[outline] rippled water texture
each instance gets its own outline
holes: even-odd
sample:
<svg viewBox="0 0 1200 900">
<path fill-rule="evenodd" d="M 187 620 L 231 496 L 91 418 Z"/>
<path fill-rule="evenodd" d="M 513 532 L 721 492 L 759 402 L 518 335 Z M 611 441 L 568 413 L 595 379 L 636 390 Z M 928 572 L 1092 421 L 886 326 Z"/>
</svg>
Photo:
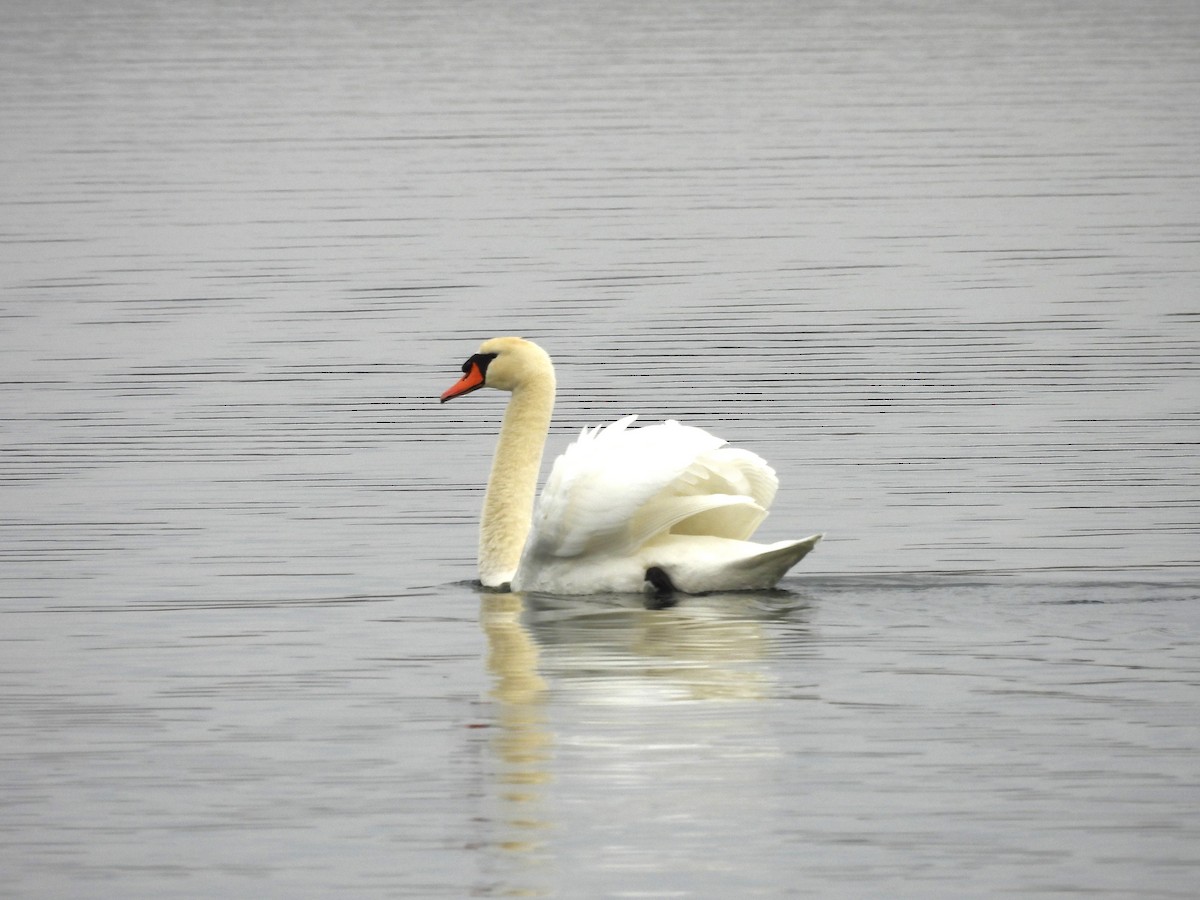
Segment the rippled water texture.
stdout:
<svg viewBox="0 0 1200 900">
<path fill-rule="evenodd" d="M 233 4 L 14 0 L 0 33 L 0 897 L 460 896 L 1193 896 L 1200 866 L 1200 654 L 1200 185 L 1200 7 L 1191 1 L 1018 3 L 714 2 Z M 633 599 L 483 596 L 473 588 L 475 524 L 503 397 L 481 393 L 442 408 L 435 400 L 482 338 L 503 332 L 535 337 L 556 357 L 560 387 L 551 455 L 580 428 L 631 413 L 696 423 L 769 458 L 783 483 L 763 539 L 828 534 L 776 594 L 703 597 L 652 612 Z"/>
</svg>

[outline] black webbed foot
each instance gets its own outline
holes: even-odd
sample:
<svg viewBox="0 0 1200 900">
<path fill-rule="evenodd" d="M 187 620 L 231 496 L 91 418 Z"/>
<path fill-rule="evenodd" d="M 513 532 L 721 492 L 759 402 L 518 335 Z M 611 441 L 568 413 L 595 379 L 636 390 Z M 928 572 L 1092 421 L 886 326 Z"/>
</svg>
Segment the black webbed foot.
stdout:
<svg viewBox="0 0 1200 900">
<path fill-rule="evenodd" d="M 645 580 L 652 590 L 648 595 L 645 602 L 645 607 L 651 610 L 672 608 L 677 602 L 674 596 L 676 589 L 670 577 L 662 568 L 656 566 L 646 569 Z"/>
</svg>

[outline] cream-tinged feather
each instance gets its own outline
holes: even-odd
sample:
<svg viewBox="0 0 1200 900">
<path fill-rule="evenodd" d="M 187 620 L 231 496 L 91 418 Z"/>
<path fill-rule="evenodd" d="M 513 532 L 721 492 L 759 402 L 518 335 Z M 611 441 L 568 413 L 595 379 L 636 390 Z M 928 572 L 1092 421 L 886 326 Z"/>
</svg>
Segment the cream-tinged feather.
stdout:
<svg viewBox="0 0 1200 900">
<path fill-rule="evenodd" d="M 512 397 L 505 412 L 491 469 L 482 512 L 478 561 L 481 579 L 485 586 L 496 587 L 511 582 L 516 572 L 530 528 L 540 466 L 555 400 L 555 376 L 550 358 L 535 345 L 517 338 L 497 338 L 483 344 L 478 352 L 498 354 L 488 369 L 488 385 L 511 391 Z"/>
</svg>

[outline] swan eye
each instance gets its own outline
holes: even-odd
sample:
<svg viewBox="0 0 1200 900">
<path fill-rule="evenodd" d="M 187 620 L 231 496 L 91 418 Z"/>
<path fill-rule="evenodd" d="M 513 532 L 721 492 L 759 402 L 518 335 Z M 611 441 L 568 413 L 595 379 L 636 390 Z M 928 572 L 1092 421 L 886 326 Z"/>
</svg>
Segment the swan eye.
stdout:
<svg viewBox="0 0 1200 900">
<path fill-rule="evenodd" d="M 495 353 L 480 353 L 472 356 L 462 366 L 461 371 L 465 374 L 469 372 L 473 366 L 477 366 L 481 375 L 485 375 L 489 364 L 498 355 Z"/>
</svg>

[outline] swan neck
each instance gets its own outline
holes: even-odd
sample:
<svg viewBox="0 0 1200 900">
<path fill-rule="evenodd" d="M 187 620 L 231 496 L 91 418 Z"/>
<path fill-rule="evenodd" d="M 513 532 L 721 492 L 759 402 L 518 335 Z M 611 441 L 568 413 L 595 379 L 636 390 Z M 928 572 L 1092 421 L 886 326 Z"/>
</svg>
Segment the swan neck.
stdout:
<svg viewBox="0 0 1200 900">
<path fill-rule="evenodd" d="M 531 525 L 541 462 L 554 404 L 555 384 L 552 372 L 521 384 L 514 389 L 504 415 L 486 492 L 480 530 L 479 565 L 481 579 L 485 586 L 498 587 L 511 581 L 516 572 Z"/>
</svg>

